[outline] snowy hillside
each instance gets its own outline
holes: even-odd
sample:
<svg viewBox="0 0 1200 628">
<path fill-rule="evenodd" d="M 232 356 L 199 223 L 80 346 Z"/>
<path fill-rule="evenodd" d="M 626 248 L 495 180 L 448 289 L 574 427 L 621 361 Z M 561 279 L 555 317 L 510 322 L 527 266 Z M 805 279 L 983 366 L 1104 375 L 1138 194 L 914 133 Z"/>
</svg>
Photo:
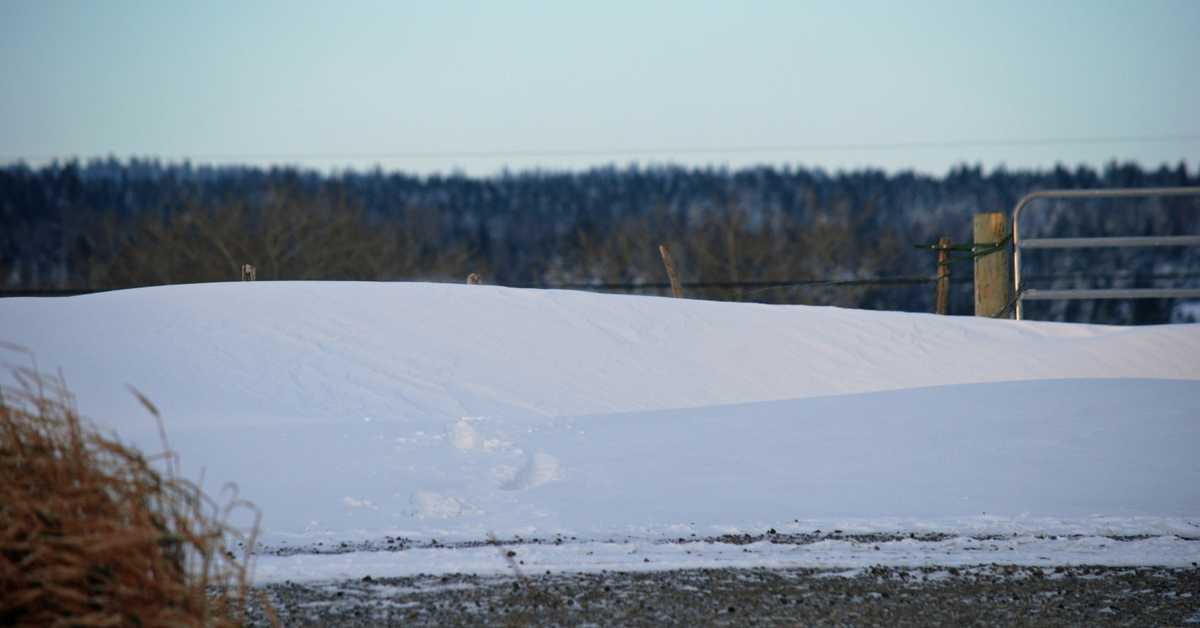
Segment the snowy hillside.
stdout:
<svg viewBox="0 0 1200 628">
<path fill-rule="evenodd" d="M 991 562 L 1189 564 L 1199 556 L 1200 516 L 1200 325 L 1123 328 L 795 306 L 775 306 L 438 284 L 250 282 L 161 287 L 66 298 L 0 300 L 0 339 L 30 348 L 44 369 L 61 367 L 83 413 L 149 452 L 160 450 L 155 424 L 125 386 L 134 385 L 160 408 L 189 478 L 204 472 L 210 493 L 229 480 L 264 511 L 264 544 L 287 555 L 261 557 L 259 575 L 270 579 L 506 569 L 492 547 L 470 547 L 493 533 L 510 544 L 537 539 L 523 558 L 531 569 L 656 569 L 714 564 L 765 565 L 960 564 Z M 733 546 L 725 535 L 748 535 L 757 543 Z"/>
</svg>

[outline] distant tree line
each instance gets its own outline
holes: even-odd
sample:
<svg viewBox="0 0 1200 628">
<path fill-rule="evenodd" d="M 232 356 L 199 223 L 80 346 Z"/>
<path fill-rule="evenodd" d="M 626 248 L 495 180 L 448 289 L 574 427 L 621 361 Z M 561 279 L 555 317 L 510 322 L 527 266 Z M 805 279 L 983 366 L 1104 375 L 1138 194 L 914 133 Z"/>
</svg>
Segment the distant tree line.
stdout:
<svg viewBox="0 0 1200 628">
<path fill-rule="evenodd" d="M 97 290 L 238 279 L 241 264 L 255 264 L 259 280 L 408 280 L 463 281 L 470 272 L 481 273 L 487 283 L 511 286 L 564 286 L 658 294 L 667 280 L 657 245 L 669 243 L 690 297 L 932 312 L 934 287 L 888 280 L 934 275 L 935 254 L 912 247 L 944 237 L 970 243 L 972 215 L 982 212 L 1009 212 L 1020 198 L 1033 190 L 1200 185 L 1184 164 L 1147 171 L 1134 164 L 1111 164 L 1101 172 L 1088 168 L 984 173 L 980 167 L 958 167 L 944 177 L 868 170 L 833 174 L 802 168 L 708 169 L 611 167 L 576 173 L 529 172 L 477 178 L 460 175 L 423 177 L 378 171 L 329 175 L 289 168 L 203 167 L 146 160 L 70 162 L 33 169 L 20 164 L 0 168 L 0 288 L 7 290 Z M 1200 253 L 1195 248 L 1055 251 L 1026 256 L 1034 287 L 1171 287 L 1200 285 Z M 1061 201 L 1029 211 L 1021 229 L 1040 236 L 1200 234 L 1200 197 L 1168 199 Z M 1173 300 L 1036 302 L 1026 306 L 1031 318 L 1106 323 L 1166 323 L 1175 304 Z M 952 313 L 971 314 L 971 265 L 954 266 Z"/>
</svg>

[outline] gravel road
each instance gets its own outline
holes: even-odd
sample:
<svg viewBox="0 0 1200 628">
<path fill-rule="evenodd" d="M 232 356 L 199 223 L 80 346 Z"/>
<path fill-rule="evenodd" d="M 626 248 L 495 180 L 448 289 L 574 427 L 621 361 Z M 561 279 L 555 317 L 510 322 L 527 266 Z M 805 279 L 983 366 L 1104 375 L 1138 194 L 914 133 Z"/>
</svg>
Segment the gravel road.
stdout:
<svg viewBox="0 0 1200 628">
<path fill-rule="evenodd" d="M 1200 626 L 1200 568 L 1028 567 L 985 565 L 968 568 L 870 568 L 853 571 L 722 569 L 621 573 L 566 573 L 531 576 L 523 582 L 514 577 L 459 575 L 382 578 L 320 583 L 283 583 L 261 587 L 284 626 L 388 627 L 393 626 L 1072 626 Z M 254 609 L 252 625 L 268 625 L 260 608 Z"/>
</svg>

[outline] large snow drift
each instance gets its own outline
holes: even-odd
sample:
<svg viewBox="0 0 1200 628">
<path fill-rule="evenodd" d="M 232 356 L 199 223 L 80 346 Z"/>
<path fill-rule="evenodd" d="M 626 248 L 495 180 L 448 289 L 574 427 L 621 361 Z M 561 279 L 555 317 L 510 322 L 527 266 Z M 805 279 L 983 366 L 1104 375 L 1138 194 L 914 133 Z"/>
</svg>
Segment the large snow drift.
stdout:
<svg viewBox="0 0 1200 628">
<path fill-rule="evenodd" d="M 1032 561 L 1186 564 L 1199 558 L 1200 505 L 1200 324 L 1131 328 L 994 320 L 800 306 L 775 306 L 473 286 L 397 283 L 250 282 L 149 288 L 68 298 L 0 300 L 0 339 L 30 348 L 44 368 L 61 367 L 83 413 L 150 452 L 161 449 L 154 423 L 126 387 L 132 384 L 157 404 L 191 478 L 204 469 L 210 490 L 229 480 L 264 510 L 264 543 L 287 550 L 382 546 L 398 536 L 410 544 L 481 541 L 492 532 L 505 539 L 569 540 L 564 546 L 542 546 L 527 560 L 548 569 L 657 568 L 703 564 L 829 564 Z M 281 578 L 505 568 L 489 548 L 435 547 L 398 552 L 262 558 L 259 572 Z M 914 535 L 928 540 L 886 541 L 865 552 L 854 539 L 748 546 L 727 552 L 704 540 L 728 534 L 810 535 L 816 530 Z M 1019 540 L 1009 549 L 970 546 L 1001 537 Z"/>
</svg>

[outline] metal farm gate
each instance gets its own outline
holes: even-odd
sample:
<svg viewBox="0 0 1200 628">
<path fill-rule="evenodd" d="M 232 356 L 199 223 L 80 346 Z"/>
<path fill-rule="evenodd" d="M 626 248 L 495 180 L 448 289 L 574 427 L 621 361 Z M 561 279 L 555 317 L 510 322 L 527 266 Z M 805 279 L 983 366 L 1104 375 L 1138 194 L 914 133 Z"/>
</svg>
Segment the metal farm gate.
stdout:
<svg viewBox="0 0 1200 628">
<path fill-rule="evenodd" d="M 1012 221 L 1013 251 L 1013 279 L 1016 298 L 1015 314 L 1018 320 L 1023 319 L 1023 300 L 1075 299 L 1120 299 L 1200 297 L 1200 288 L 1173 288 L 1169 289 L 1149 288 L 1048 290 L 1023 289 L 1021 254 L 1024 249 L 1125 247 L 1200 246 L 1200 235 L 1066 238 L 1021 238 L 1019 228 L 1022 211 L 1032 200 L 1052 198 L 1097 198 L 1200 195 L 1200 187 L 1180 187 L 1174 188 L 1111 189 L 1091 190 L 1050 190 L 1031 193 L 1022 198 L 1014 209 Z"/>
</svg>

